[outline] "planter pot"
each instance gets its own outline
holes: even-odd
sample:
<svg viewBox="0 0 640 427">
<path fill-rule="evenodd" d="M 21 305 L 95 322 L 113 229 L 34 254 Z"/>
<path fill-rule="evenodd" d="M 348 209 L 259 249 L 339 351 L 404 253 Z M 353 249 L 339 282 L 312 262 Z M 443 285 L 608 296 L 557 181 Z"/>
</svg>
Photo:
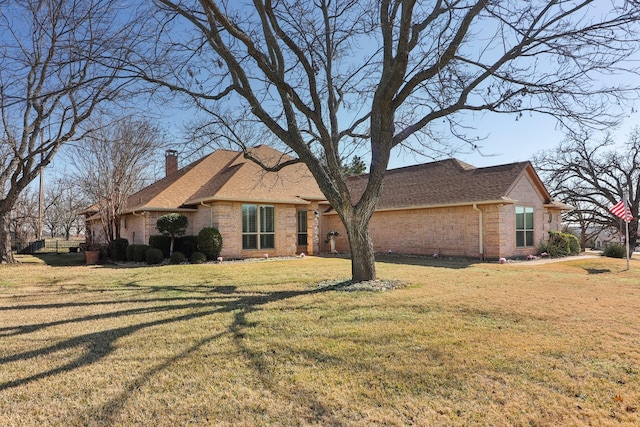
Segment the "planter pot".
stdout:
<svg viewBox="0 0 640 427">
<path fill-rule="evenodd" d="M 331 235 L 330 238 L 330 247 L 331 253 L 337 253 L 336 248 L 336 244 L 335 240 L 336 236 L 335 235 Z"/>
<path fill-rule="evenodd" d="M 97 264 L 100 255 L 100 251 L 85 251 L 85 260 L 87 265 L 92 265 Z"/>
</svg>

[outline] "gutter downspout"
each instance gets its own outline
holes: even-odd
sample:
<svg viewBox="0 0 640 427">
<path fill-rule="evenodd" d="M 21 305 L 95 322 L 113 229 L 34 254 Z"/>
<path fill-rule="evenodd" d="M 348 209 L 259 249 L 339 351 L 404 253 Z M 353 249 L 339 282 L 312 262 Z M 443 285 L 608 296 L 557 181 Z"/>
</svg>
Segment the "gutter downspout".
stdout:
<svg viewBox="0 0 640 427">
<path fill-rule="evenodd" d="M 209 208 L 210 212 L 210 227 L 213 227 L 213 205 L 206 204 L 205 202 L 200 202 L 200 205 L 204 206 Z"/>
<path fill-rule="evenodd" d="M 146 244 L 146 233 L 147 227 L 146 220 L 145 218 L 144 220 L 145 214 L 144 210 L 141 214 L 138 214 L 134 211 L 132 211 L 133 216 L 139 216 L 143 217 L 143 225 L 142 229 L 143 233 L 142 240 L 143 244 Z"/>
<path fill-rule="evenodd" d="M 484 260 L 483 236 L 483 214 L 482 210 L 477 207 L 477 202 L 472 205 L 473 209 L 479 213 L 479 254 L 480 260 Z"/>
</svg>

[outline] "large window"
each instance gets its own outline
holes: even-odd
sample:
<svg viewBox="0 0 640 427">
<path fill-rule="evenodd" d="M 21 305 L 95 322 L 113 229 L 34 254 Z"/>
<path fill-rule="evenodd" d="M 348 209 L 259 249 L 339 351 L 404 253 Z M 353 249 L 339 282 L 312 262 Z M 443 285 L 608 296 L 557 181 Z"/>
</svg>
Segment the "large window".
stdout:
<svg viewBox="0 0 640 427">
<path fill-rule="evenodd" d="M 534 246 L 534 208 L 530 207 L 520 207 L 516 206 L 516 247 L 523 247 Z"/>
<path fill-rule="evenodd" d="M 297 246 L 307 246 L 308 233 L 307 224 L 307 210 L 301 210 L 297 212 Z"/>
<path fill-rule="evenodd" d="M 251 205 L 242 205 L 242 245 L 243 249 L 271 249 L 275 248 L 275 210 L 273 206 Z"/>
</svg>

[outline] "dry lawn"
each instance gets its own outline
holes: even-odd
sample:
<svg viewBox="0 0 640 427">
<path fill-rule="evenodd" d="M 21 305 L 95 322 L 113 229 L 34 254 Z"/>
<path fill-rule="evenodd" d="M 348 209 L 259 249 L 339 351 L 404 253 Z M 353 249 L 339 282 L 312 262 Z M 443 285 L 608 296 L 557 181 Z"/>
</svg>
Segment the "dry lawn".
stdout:
<svg viewBox="0 0 640 427">
<path fill-rule="evenodd" d="M 350 263 L 343 259 L 313 258 L 240 263 L 129 268 L 109 266 L 49 266 L 27 256 L 21 266 L 0 266 L 0 426 L 142 426 L 260 425 L 359 426 L 472 426 L 640 425 L 640 261 L 632 260 L 630 271 L 625 271 L 625 261 L 601 258 L 539 265 L 524 263 L 505 265 L 402 258 L 385 259 L 377 265 L 380 278 L 404 280 L 409 286 L 389 292 L 350 292 L 320 289 L 317 284 L 323 280 L 349 277 Z"/>
</svg>

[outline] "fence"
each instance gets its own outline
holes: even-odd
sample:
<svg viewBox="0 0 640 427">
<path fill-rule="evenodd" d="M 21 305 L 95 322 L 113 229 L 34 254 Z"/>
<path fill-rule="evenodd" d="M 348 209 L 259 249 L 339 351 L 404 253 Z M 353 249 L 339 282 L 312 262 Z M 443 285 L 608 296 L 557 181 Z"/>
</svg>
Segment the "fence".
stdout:
<svg viewBox="0 0 640 427">
<path fill-rule="evenodd" d="M 29 242 L 16 242 L 16 249 L 19 254 L 53 253 L 60 254 L 58 253 L 74 252 L 78 252 L 80 243 L 84 243 L 84 240 L 43 239 L 44 240 L 40 240 Z"/>
</svg>

